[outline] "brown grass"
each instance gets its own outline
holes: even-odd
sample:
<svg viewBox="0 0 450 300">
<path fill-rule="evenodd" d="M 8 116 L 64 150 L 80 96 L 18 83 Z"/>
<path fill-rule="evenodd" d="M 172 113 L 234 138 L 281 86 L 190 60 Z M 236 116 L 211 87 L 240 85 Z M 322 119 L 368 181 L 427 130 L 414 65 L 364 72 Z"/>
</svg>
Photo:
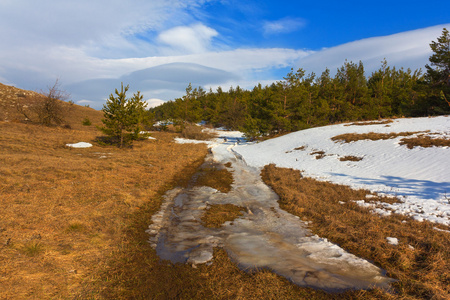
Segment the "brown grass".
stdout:
<svg viewBox="0 0 450 300">
<path fill-rule="evenodd" d="M 93 279 L 98 269 L 107 268 L 107 263 L 112 253 L 127 243 L 127 228 L 138 212 L 149 206 L 157 209 L 159 191 L 165 189 L 186 166 L 201 164 L 207 151 L 205 145 L 180 145 L 172 142 L 174 135 L 155 133 L 156 141 L 139 141 L 133 149 L 122 150 L 96 146 L 85 149 L 68 148 L 64 144 L 82 141 L 91 142 L 97 134 L 96 129 L 81 124 L 85 113 L 79 113 L 80 121 L 70 120 L 86 130 L 73 130 L 9 122 L 0 122 L 0 212 L 0 266 L 0 299 L 13 299 L 36 298 L 42 299 L 59 298 L 70 298 Z"/>
<path fill-rule="evenodd" d="M 223 193 L 227 193 L 231 190 L 231 186 L 233 182 L 233 177 L 230 171 L 218 164 L 212 163 L 205 163 L 200 169 L 197 177 L 195 181 L 195 186 L 208 186 L 216 189 Z"/>
<path fill-rule="evenodd" d="M 182 138 L 200 140 L 209 140 L 216 137 L 216 135 L 206 132 L 203 131 L 203 127 L 193 124 L 191 124 L 187 123 L 181 131 L 180 135 Z"/>
<path fill-rule="evenodd" d="M 347 143 L 353 142 L 361 140 L 370 140 L 374 141 L 379 140 L 385 140 L 395 138 L 401 136 L 410 136 L 421 132 L 410 132 L 388 133 L 379 133 L 371 132 L 369 133 L 363 133 L 359 134 L 355 133 L 349 133 L 336 136 L 332 137 L 331 139 L 336 142 L 340 142 Z"/>
<path fill-rule="evenodd" d="M 239 217 L 243 215 L 243 210 L 244 212 L 246 208 L 230 204 L 215 204 L 217 205 L 212 205 L 208 207 L 201 219 L 203 226 L 210 228 L 217 228 L 221 227 L 224 223 L 228 221 L 232 221 Z"/>
<path fill-rule="evenodd" d="M 306 146 L 299 146 L 301 147 L 294 148 L 294 150 L 301 151 L 306 149 Z"/>
<path fill-rule="evenodd" d="M 323 151 L 315 151 L 309 154 L 312 155 L 316 155 L 316 157 L 314 158 L 319 159 L 323 159 L 321 158 L 325 157 L 325 152 Z"/>
<path fill-rule="evenodd" d="M 378 299 L 447 299 L 450 292 L 450 252 L 450 238 L 448 233 L 432 229 L 437 225 L 426 222 L 417 222 L 401 215 L 393 215 L 386 217 L 380 217 L 361 207 L 350 200 L 364 199 L 369 192 L 362 190 L 353 190 L 347 187 L 301 177 L 300 171 L 280 168 L 271 165 L 265 167 L 262 173 L 264 181 L 271 186 L 280 197 L 280 206 L 289 212 L 299 216 L 306 221 L 312 221 L 310 225 L 313 232 L 334 242 L 355 255 L 368 259 L 387 271 L 387 275 L 399 280 L 392 285 L 395 290 L 393 295 L 377 290 L 359 294 L 352 292 L 346 293 L 345 298 Z M 397 246 L 393 246 L 387 243 L 386 237 L 397 237 L 401 243 Z"/>
<path fill-rule="evenodd" d="M 359 122 L 355 122 L 350 124 L 344 125 L 347 126 L 359 126 L 374 125 L 378 125 L 389 124 L 393 122 L 394 121 L 389 119 L 387 120 L 373 121 Z"/>
<path fill-rule="evenodd" d="M 432 138 L 428 136 L 417 136 L 419 137 L 409 138 L 404 138 L 400 140 L 400 145 L 406 145 L 409 149 L 413 149 L 415 147 L 449 147 L 450 145 L 450 139 L 438 138 Z"/>
<path fill-rule="evenodd" d="M 19 113 L 18 106 L 29 108 L 33 106 L 36 99 L 42 96 L 36 92 L 23 90 L 10 86 L 4 85 L 0 83 L 0 121 L 13 122 L 28 122 L 23 114 Z M 73 104 L 66 102 L 60 101 L 63 122 L 60 127 L 63 127 L 86 131 L 89 127 L 92 131 L 96 131 L 94 126 L 102 124 L 101 120 L 103 116 L 102 113 L 94 109 Z M 86 119 L 90 121 L 91 125 L 83 125 Z"/>
<path fill-rule="evenodd" d="M 294 151 L 302 151 L 306 149 L 306 146 L 302 146 L 298 147 L 293 149 L 293 150 L 287 151 L 284 153 L 290 153 Z"/>
<path fill-rule="evenodd" d="M 351 156 L 343 156 L 345 157 L 340 157 L 339 160 L 342 161 L 360 161 L 364 158 L 361 157 Z"/>
</svg>

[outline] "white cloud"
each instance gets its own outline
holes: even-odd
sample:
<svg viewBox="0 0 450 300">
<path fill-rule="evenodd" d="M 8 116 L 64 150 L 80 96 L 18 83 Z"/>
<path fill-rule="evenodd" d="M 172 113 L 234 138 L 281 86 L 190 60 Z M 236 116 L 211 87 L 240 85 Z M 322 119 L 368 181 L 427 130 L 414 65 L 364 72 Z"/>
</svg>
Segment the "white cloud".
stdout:
<svg viewBox="0 0 450 300">
<path fill-rule="evenodd" d="M 80 100 L 75 102 L 77 103 L 75 104 L 82 105 L 91 105 L 95 103 L 94 101 L 88 100 Z"/>
<path fill-rule="evenodd" d="M 218 35 L 218 32 L 215 30 L 202 24 L 195 24 L 190 26 L 178 26 L 162 32 L 159 34 L 158 39 L 161 42 L 168 45 L 176 50 L 181 50 L 182 53 L 201 53 L 205 52 L 210 49 L 210 46 L 212 38 Z"/>
<path fill-rule="evenodd" d="M 160 27 L 160 24 L 166 20 L 180 8 L 180 1 L 152 0 L 154 1 L 132 0 L 125 4 L 121 1 L 115 0 L 99 0 L 95 1 L 87 0 L 68 1 L 48 0 L 35 1 L 31 0 L 12 1 L 0 2 L 0 30 L 2 38 L 16 45 L 28 45 L 32 44 L 47 45 L 58 45 L 75 46 L 84 45 L 88 46 L 90 42 L 101 43 L 118 36 L 125 36 Z"/>
<path fill-rule="evenodd" d="M 381 66 L 381 62 L 385 57 L 389 66 L 409 68 L 413 70 L 423 68 L 428 63 L 428 59 L 432 52 L 429 46 L 432 40 L 436 40 L 441 35 L 443 27 L 450 26 L 450 24 L 445 24 L 426 28 L 409 31 L 391 35 L 365 39 L 322 50 L 303 58 L 299 59 L 295 66 L 305 69 L 308 72 L 315 72 L 318 76 L 327 68 L 334 74 L 338 68 L 342 66 L 346 59 L 356 63 L 361 60 L 363 62 L 367 75 L 376 70 Z"/>
<path fill-rule="evenodd" d="M 384 57 L 393 65 L 417 68 L 426 64 L 430 52 L 428 44 L 439 36 L 443 25 L 394 35 L 363 40 L 315 52 L 309 50 L 273 48 L 239 48 L 225 51 L 215 43 L 220 34 L 213 28 L 197 22 L 191 11 L 201 7 L 205 0 L 131 0 L 126 3 L 118 0 L 86 0 L 70 1 L 48 0 L 35 1 L 31 0 L 0 0 L 0 36 L 5 47 L 0 47 L 0 81 L 31 90 L 37 90 L 52 83 L 58 78 L 63 88 L 72 94 L 75 101 L 91 101 L 90 106 L 100 106 L 115 87 L 119 87 L 122 79 L 149 97 L 167 100 L 182 96 L 188 83 L 195 82 L 205 87 L 226 87 L 239 85 L 244 88 L 251 88 L 259 82 L 263 84 L 282 79 L 274 75 L 276 71 L 292 66 L 301 67 L 319 74 L 327 67 L 333 71 L 342 65 L 345 59 L 356 61 L 363 60 L 366 69 L 377 68 Z M 288 33 L 299 29 L 306 23 L 301 19 L 286 18 L 271 22 L 267 22 L 263 28 L 266 34 Z M 193 24 L 189 26 L 177 26 L 181 24 Z"/>
<path fill-rule="evenodd" d="M 151 108 L 156 107 L 164 103 L 165 103 L 165 101 L 160 99 L 153 98 L 151 99 L 146 100 L 147 106 L 147 108 Z"/>
<path fill-rule="evenodd" d="M 263 26 L 264 34 L 267 35 L 277 34 L 284 33 L 289 33 L 297 30 L 305 26 L 305 22 L 303 19 L 299 18 L 291 18 L 287 17 L 282 19 L 274 21 L 266 21 Z"/>
</svg>

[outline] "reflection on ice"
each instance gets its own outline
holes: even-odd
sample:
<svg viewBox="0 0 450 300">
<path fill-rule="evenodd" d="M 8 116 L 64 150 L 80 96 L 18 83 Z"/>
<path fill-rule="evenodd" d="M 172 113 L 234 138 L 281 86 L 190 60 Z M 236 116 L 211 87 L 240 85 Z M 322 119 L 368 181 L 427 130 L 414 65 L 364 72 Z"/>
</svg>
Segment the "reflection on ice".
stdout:
<svg viewBox="0 0 450 300">
<path fill-rule="evenodd" d="M 338 246 L 311 234 L 305 223 L 298 218 L 280 209 L 277 202 L 278 196 L 261 181 L 259 171 L 248 167 L 243 161 L 235 157 L 231 149 L 237 138 L 229 137 L 220 144 L 213 147 L 210 159 L 220 163 L 232 162 L 234 181 L 232 190 L 226 194 L 221 193 L 214 189 L 207 187 L 184 189 L 177 188 L 168 192 L 160 211 L 152 217 L 153 224 L 149 226 L 150 242 L 162 259 L 195 264 L 210 262 L 213 258 L 213 247 L 223 247 L 234 261 L 243 269 L 268 268 L 301 286 L 308 286 L 329 291 L 338 291 L 348 289 L 364 289 L 372 287 L 386 287 L 393 280 L 384 276 L 382 270 L 368 262 L 346 252 Z M 241 217 L 217 229 L 206 228 L 201 225 L 200 220 L 208 205 L 229 203 L 247 208 L 247 212 Z"/>
</svg>

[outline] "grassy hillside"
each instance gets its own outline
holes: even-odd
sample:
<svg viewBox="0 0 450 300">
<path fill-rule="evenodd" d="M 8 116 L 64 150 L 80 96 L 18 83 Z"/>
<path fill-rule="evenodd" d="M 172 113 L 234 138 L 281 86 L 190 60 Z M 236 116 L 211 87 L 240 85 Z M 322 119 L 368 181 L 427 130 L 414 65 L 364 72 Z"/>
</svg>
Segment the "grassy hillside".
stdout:
<svg viewBox="0 0 450 300">
<path fill-rule="evenodd" d="M 0 121 L 9 122 L 29 122 L 24 115 L 18 110 L 22 107 L 28 108 L 32 107 L 36 99 L 43 96 L 40 93 L 19 89 L 15 87 L 6 85 L 0 83 Z M 58 101 L 62 109 L 62 115 L 63 121 L 61 125 L 75 129 L 86 131 L 88 128 L 81 123 L 87 118 L 92 124 L 92 129 L 95 129 L 95 125 L 101 125 L 102 112 L 88 107 L 81 106 L 71 103 L 62 101 Z"/>
<path fill-rule="evenodd" d="M 133 148 L 122 149 L 99 145 L 94 142 L 99 133 L 94 125 L 101 123 L 102 112 L 68 103 L 61 103 L 65 106 L 64 124 L 48 127 L 24 121 L 15 106 L 36 94 L 0 84 L 0 295 L 0 299 L 297 299 L 362 299 L 429 298 L 444 299 L 449 276 L 445 267 L 448 262 L 448 253 L 444 250 L 449 241 L 446 233 L 435 231 L 427 224 L 417 224 L 418 230 L 405 233 L 417 250 L 396 251 L 384 241 L 371 239 L 377 231 L 387 231 L 394 236 L 400 236 L 406 225 L 397 220 L 384 223 L 377 217 L 356 207 L 344 212 L 353 218 L 338 219 L 339 224 L 327 222 L 336 215 L 331 208 L 345 209 L 335 201 L 326 203 L 315 220 L 312 216 L 323 196 L 316 194 L 322 190 L 332 195 L 326 188 L 313 186 L 312 191 L 300 195 L 302 184 L 296 181 L 299 176 L 288 170 L 280 175 L 278 169 L 267 167 L 264 171 L 264 178 L 279 194 L 285 209 L 303 217 L 308 213 L 306 202 L 313 206 L 309 219 L 315 221 L 314 230 L 346 246 L 350 250 L 374 260 L 400 280 L 396 285 L 395 295 L 380 290 L 366 291 L 351 291 L 344 294 L 331 294 L 297 286 L 265 269 L 250 274 L 240 270 L 228 257 L 224 249 L 216 249 L 213 264 L 196 266 L 159 261 L 155 250 L 150 247 L 146 230 L 153 214 L 159 210 L 164 192 L 174 187 L 192 184 L 191 178 L 197 172 L 198 184 L 219 187 L 230 180 L 229 174 L 205 174 L 206 170 L 200 167 L 208 150 L 203 144 L 177 144 L 173 142 L 175 134 L 167 132 L 152 132 L 153 140 L 136 141 Z M 228 208 L 213 207 L 219 211 L 208 211 L 207 217 L 220 224 Z M 68 148 L 66 143 L 91 142 L 94 147 L 81 149 Z M 363 218 L 374 226 L 363 226 L 371 232 L 351 230 Z M 86 117 L 93 123 L 89 126 L 81 124 Z M 339 187 L 330 186 L 342 198 Z M 278 180 L 280 176 L 291 181 Z"/>
</svg>

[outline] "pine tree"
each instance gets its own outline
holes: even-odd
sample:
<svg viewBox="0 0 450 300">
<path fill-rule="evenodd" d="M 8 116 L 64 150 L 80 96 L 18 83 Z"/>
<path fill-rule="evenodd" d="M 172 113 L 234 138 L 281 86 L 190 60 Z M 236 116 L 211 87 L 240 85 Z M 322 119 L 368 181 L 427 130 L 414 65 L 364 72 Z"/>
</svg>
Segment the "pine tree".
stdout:
<svg viewBox="0 0 450 300">
<path fill-rule="evenodd" d="M 442 35 L 436 39 L 438 41 L 431 41 L 430 47 L 434 54 L 429 57 L 429 60 L 432 66 L 426 65 L 427 72 L 426 77 L 434 91 L 434 95 L 430 98 L 435 102 L 437 109 L 433 109 L 441 113 L 447 113 L 450 106 L 450 35 L 449 31 L 445 28 L 443 28 Z M 432 108 L 435 105 L 431 104 Z"/>
<path fill-rule="evenodd" d="M 441 36 L 436 41 L 432 41 L 430 47 L 434 54 L 429 57 L 429 61 L 434 68 L 426 64 L 428 79 L 435 85 L 440 84 L 444 84 L 450 87 L 450 34 L 448 30 L 444 28 Z"/>
<path fill-rule="evenodd" d="M 142 101 L 143 97 L 139 91 L 129 99 L 126 98 L 126 93 L 129 88 L 128 84 L 125 88 L 122 82 L 120 93 L 116 88 L 115 91 L 116 97 L 112 94 L 103 106 L 104 118 L 102 121 L 105 126 L 99 129 L 114 141 L 118 142 L 120 148 L 138 138 L 141 130 L 141 125 L 144 120 L 146 103 Z"/>
</svg>

